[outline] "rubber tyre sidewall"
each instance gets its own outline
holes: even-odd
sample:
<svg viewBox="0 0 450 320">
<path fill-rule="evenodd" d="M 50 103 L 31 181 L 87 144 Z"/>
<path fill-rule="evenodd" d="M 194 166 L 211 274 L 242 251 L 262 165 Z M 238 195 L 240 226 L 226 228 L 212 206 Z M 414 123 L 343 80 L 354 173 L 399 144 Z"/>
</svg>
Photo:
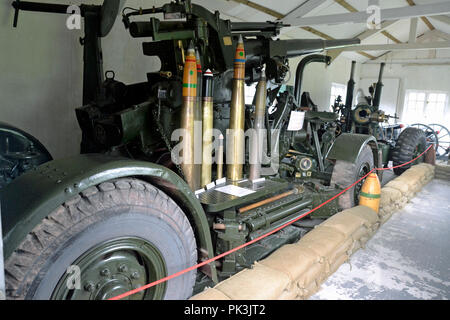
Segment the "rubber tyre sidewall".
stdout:
<svg viewBox="0 0 450 320">
<path fill-rule="evenodd" d="M 414 156 L 414 152 L 417 147 L 421 146 L 421 151 L 426 149 L 426 138 L 425 133 L 421 130 L 417 128 L 409 127 L 404 130 L 400 135 L 393 152 L 393 167 L 398 166 L 413 160 Z M 395 168 L 393 170 L 396 175 L 400 175 L 412 166 L 414 163 L 408 164 L 401 167 Z M 417 160 L 417 164 L 423 162 L 423 156 Z"/>
<path fill-rule="evenodd" d="M 181 236 L 181 231 L 175 222 L 170 217 L 159 211 L 148 207 L 131 206 L 123 206 L 108 209 L 91 217 L 86 218 L 71 228 L 60 243 L 59 247 L 54 250 L 44 266 L 40 271 L 38 276 L 33 282 L 27 294 L 27 299 L 49 300 L 60 278 L 65 274 L 66 270 L 77 258 L 90 249 L 106 241 L 123 237 L 136 237 L 146 240 L 155 246 L 163 256 L 166 263 L 167 275 L 170 275 L 189 267 L 189 261 L 192 253 L 187 250 L 189 248 Z M 166 293 L 164 299 L 170 300 L 187 299 L 192 293 L 191 272 L 167 281 Z M 79 229 L 85 229 L 79 233 Z M 84 284 L 81 279 L 81 287 Z"/>
<path fill-rule="evenodd" d="M 341 160 L 337 161 L 333 171 L 332 182 L 338 184 L 341 188 L 346 188 L 355 182 L 360 178 L 358 174 L 363 165 L 367 163 L 369 164 L 369 170 L 372 170 L 374 166 L 374 162 L 373 153 L 371 147 L 366 144 L 362 149 L 358 157 L 354 163 L 349 162 Z M 338 198 L 338 202 L 341 209 L 345 210 L 354 207 L 356 204 L 354 198 L 355 185 Z M 340 164 L 337 166 L 338 162 Z M 346 173 L 351 173 L 347 175 Z"/>
</svg>

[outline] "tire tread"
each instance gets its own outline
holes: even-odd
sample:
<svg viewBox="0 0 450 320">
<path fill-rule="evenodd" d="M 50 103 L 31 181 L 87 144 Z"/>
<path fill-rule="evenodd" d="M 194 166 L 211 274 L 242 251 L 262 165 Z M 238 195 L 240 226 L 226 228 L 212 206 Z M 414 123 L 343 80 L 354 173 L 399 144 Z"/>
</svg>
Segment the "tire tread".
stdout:
<svg viewBox="0 0 450 320">
<path fill-rule="evenodd" d="M 83 219 L 88 218 L 101 210 L 113 207 L 120 203 L 124 203 L 124 199 L 129 199 L 135 205 L 151 205 L 158 208 L 160 212 L 170 217 L 180 229 L 191 253 L 190 263 L 196 264 L 197 258 L 197 247 L 193 230 L 186 216 L 177 204 L 162 191 L 148 183 L 133 178 L 125 178 L 99 184 L 98 186 L 88 188 L 56 208 L 33 229 L 5 262 L 5 271 L 6 293 L 8 299 L 25 299 L 27 291 L 39 271 L 39 264 L 44 259 L 43 252 L 50 250 L 53 242 L 67 230 Z M 190 283 L 194 284 L 196 277 L 195 271 L 191 273 Z"/>
</svg>

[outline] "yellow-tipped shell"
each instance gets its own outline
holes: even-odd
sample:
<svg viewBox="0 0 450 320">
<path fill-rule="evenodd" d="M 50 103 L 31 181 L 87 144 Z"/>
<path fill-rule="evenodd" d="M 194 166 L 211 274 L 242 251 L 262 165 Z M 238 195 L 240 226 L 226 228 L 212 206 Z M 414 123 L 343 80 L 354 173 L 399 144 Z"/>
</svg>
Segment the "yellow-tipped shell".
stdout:
<svg viewBox="0 0 450 320">
<path fill-rule="evenodd" d="M 189 47 L 184 67 L 183 78 L 183 97 L 196 97 L 197 93 L 197 67 L 196 63 L 197 61 L 195 56 L 195 52 L 194 48 Z"/>
<path fill-rule="evenodd" d="M 376 173 L 370 173 L 363 184 L 359 197 L 359 205 L 366 206 L 372 208 L 375 212 L 379 212 L 381 190 L 381 186 L 380 182 Z"/>
</svg>

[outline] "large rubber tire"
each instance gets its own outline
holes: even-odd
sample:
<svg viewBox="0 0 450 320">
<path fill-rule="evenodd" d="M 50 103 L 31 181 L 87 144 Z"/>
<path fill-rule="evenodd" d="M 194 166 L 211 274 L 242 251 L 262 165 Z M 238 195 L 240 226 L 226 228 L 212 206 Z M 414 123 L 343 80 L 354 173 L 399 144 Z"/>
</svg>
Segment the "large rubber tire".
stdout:
<svg viewBox="0 0 450 320">
<path fill-rule="evenodd" d="M 396 166 L 406 163 L 417 157 L 421 153 L 426 150 L 426 137 L 425 132 L 417 128 L 408 127 L 400 134 L 392 154 L 393 165 Z M 423 156 L 413 163 L 411 163 L 401 167 L 393 169 L 395 174 L 399 175 L 408 169 L 414 164 L 423 162 Z"/>
<path fill-rule="evenodd" d="M 5 263 L 7 299 L 36 299 L 43 300 L 52 299 L 55 289 L 66 274 L 67 268 L 84 255 L 105 243 L 123 239 L 137 239 L 160 253 L 165 265 L 165 277 L 197 264 L 197 251 L 194 233 L 188 219 L 175 202 L 159 189 L 143 181 L 127 178 L 109 181 L 87 189 L 69 201 L 64 203 L 51 213 L 27 235 L 25 239 Z M 187 299 L 192 295 L 196 274 L 195 270 L 168 281 L 164 290 L 161 294 L 163 299 Z M 81 290 L 83 290 L 83 274 L 81 274 Z M 110 290 L 109 295 L 117 293 Z"/>
<path fill-rule="evenodd" d="M 351 185 L 371 170 L 374 166 L 373 152 L 370 146 L 365 145 L 355 162 L 353 163 L 341 160 L 337 160 L 333 170 L 331 181 L 331 185 L 337 185 L 343 188 L 345 188 Z M 338 202 L 341 209 L 343 210 L 351 208 L 358 204 L 358 197 L 360 189 L 364 180 L 354 186 L 339 197 Z"/>
</svg>

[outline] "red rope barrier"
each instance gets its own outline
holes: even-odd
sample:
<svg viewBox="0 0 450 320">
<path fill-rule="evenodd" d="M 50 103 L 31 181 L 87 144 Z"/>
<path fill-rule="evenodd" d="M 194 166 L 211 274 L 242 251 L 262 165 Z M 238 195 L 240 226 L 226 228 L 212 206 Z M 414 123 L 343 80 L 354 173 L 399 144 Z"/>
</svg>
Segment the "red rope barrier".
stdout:
<svg viewBox="0 0 450 320">
<path fill-rule="evenodd" d="M 369 172 L 361 178 L 328 200 L 307 212 L 277 228 L 248 242 L 241 245 L 230 250 L 198 264 L 148 284 L 109 299 L 107 300 L 119 300 L 121 299 L 159 284 L 177 277 L 181 275 L 201 267 L 217 260 L 263 239 L 275 233 L 301 219 L 327 204 L 341 195 L 350 189 L 358 183 L 364 179 L 371 173 L 375 170 L 379 171 L 382 170 L 386 170 L 400 167 L 406 165 L 415 161 L 422 156 L 430 149 L 431 144 L 427 149 L 416 158 L 401 165 L 393 167 L 387 168 L 374 168 Z"/>
</svg>

